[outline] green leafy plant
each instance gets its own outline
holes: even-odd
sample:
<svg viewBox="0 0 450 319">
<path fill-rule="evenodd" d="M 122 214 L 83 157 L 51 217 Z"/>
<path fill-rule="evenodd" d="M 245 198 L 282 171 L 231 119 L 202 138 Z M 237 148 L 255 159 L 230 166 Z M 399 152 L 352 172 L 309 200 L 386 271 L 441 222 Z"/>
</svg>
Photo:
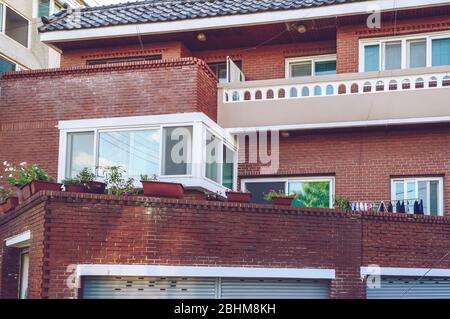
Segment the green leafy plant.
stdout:
<svg viewBox="0 0 450 319">
<path fill-rule="evenodd" d="M 329 187 L 329 182 L 307 182 L 303 184 L 302 189 L 298 192 L 294 202 L 294 206 L 308 207 L 323 208 L 329 208 L 330 204 L 330 200 L 329 198 L 330 194 Z"/>
<path fill-rule="evenodd" d="M 334 202 L 334 207 L 340 209 L 350 209 L 350 202 L 347 198 L 343 197 L 337 197 Z"/>
<path fill-rule="evenodd" d="M 145 174 L 141 174 L 140 177 L 140 181 L 158 181 L 158 178 L 156 174 L 154 174 L 149 177 L 149 175 Z"/>
<path fill-rule="evenodd" d="M 82 183 L 87 183 L 91 182 L 95 180 L 96 176 L 89 168 L 83 168 L 77 175 L 75 178 L 79 180 L 81 184 Z"/>
<path fill-rule="evenodd" d="M 290 194 L 292 195 L 287 194 L 282 190 L 277 191 L 273 190 L 270 190 L 269 193 L 264 193 L 264 199 L 268 201 L 270 201 L 274 198 L 290 198 L 294 199 L 296 196 L 296 194 Z"/>
<path fill-rule="evenodd" d="M 135 195 L 139 192 L 134 188 L 134 179 L 132 178 L 125 179 L 123 175 L 127 172 L 121 167 L 119 166 L 111 166 L 107 167 L 101 167 L 104 175 L 104 180 L 108 187 L 108 193 L 115 195 L 122 195 L 127 196 L 131 195 Z"/>
<path fill-rule="evenodd" d="M 82 183 L 79 178 L 75 177 L 73 178 L 68 178 L 63 180 L 62 183 L 65 185 L 77 185 L 82 184 Z"/>
<path fill-rule="evenodd" d="M 14 191 L 10 189 L 0 188 L 0 203 L 1 203 L 5 202 L 8 198 L 13 197 L 15 193 Z"/>
<path fill-rule="evenodd" d="M 5 176 L 0 176 L 8 182 L 11 186 L 20 187 L 34 181 L 53 181 L 53 179 L 46 171 L 41 168 L 36 164 L 29 165 L 25 162 L 21 163 L 17 166 L 6 161 L 3 162 L 4 168 L 4 172 Z"/>
</svg>

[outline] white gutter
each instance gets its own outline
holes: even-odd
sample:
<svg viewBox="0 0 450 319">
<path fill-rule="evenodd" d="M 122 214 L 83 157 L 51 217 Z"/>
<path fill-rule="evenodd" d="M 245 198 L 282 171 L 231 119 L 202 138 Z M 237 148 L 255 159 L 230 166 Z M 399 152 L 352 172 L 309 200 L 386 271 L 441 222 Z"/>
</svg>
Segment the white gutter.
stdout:
<svg viewBox="0 0 450 319">
<path fill-rule="evenodd" d="M 181 32 L 211 29 L 248 26 L 266 24 L 324 18 L 328 18 L 349 15 L 368 14 L 372 13 L 375 7 L 382 11 L 401 10 L 450 4 L 449 0 L 379 0 L 377 1 L 368 1 L 310 8 L 266 12 L 262 13 L 245 14 L 198 19 L 193 19 L 168 22 L 149 23 L 95 28 L 64 31 L 56 31 L 40 33 L 40 41 L 48 43 L 57 42 L 118 37 L 133 36 L 137 34 L 138 30 L 141 35 L 161 34 L 173 32 Z"/>
<path fill-rule="evenodd" d="M 226 128 L 226 131 L 230 134 L 243 134 L 252 132 L 256 132 L 261 130 L 265 131 L 269 131 L 273 130 L 278 131 L 301 130 L 322 129 L 347 128 L 354 127 L 384 126 L 395 125 L 427 124 L 449 122 L 450 122 L 450 116 L 443 116 L 441 117 L 428 117 L 420 118 L 398 119 L 375 120 L 361 121 L 340 122 L 318 123 L 305 124 L 283 125 L 264 126 L 254 127 L 248 127 Z"/>
</svg>

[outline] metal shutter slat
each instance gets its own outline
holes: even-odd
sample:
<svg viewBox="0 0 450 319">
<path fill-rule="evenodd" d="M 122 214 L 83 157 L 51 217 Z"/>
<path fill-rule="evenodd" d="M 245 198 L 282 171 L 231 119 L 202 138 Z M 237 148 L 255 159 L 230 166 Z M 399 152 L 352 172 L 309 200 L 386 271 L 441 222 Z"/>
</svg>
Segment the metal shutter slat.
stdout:
<svg viewBox="0 0 450 319">
<path fill-rule="evenodd" d="M 424 278 L 420 279 L 416 277 L 382 277 L 381 282 L 381 288 L 367 288 L 367 298 L 370 299 L 450 299 L 450 282 L 449 278 L 438 278 L 434 277 L 430 278 Z"/>
</svg>

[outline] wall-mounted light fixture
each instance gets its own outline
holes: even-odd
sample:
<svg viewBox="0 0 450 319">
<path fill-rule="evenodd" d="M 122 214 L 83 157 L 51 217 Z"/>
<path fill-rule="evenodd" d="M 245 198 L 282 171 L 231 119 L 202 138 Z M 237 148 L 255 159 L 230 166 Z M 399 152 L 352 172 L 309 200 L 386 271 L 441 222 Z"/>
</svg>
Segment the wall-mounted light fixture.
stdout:
<svg viewBox="0 0 450 319">
<path fill-rule="evenodd" d="M 197 40 L 201 42 L 205 42 L 206 40 L 206 35 L 204 33 L 201 33 L 197 34 Z"/>
</svg>

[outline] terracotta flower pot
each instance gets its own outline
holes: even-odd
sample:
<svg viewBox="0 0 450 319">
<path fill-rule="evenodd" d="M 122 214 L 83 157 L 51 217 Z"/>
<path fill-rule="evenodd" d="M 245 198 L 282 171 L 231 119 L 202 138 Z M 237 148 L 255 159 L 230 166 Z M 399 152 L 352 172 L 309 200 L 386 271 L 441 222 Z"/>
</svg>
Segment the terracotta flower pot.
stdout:
<svg viewBox="0 0 450 319">
<path fill-rule="evenodd" d="M 34 194 L 40 191 L 46 191 L 44 190 L 53 191 L 61 191 L 62 184 L 58 183 L 43 181 L 34 181 L 30 183 L 25 185 L 21 188 L 23 195 L 24 200 L 28 199 L 30 197 Z"/>
<path fill-rule="evenodd" d="M 101 182 L 92 181 L 92 182 L 85 183 L 85 192 L 90 193 L 100 194 L 104 194 L 106 189 L 106 184 Z"/>
<path fill-rule="evenodd" d="M 275 197 L 277 198 L 272 198 L 272 204 L 275 205 L 287 206 L 291 206 L 293 199 L 294 198 L 284 197 Z"/>
<path fill-rule="evenodd" d="M 175 198 L 180 199 L 184 197 L 184 188 L 182 184 L 176 183 L 165 182 L 157 181 L 141 181 L 143 187 L 144 195 L 154 197 Z"/>
<path fill-rule="evenodd" d="M 82 193 L 86 193 L 86 189 L 84 185 L 80 184 L 71 184 L 69 185 L 64 185 L 66 193 L 67 192 Z"/>
<path fill-rule="evenodd" d="M 230 191 L 225 193 L 229 202 L 235 202 L 248 203 L 251 201 L 252 195 L 251 193 L 247 192 L 236 192 Z"/>
<path fill-rule="evenodd" d="M 9 197 L 5 202 L 0 204 L 0 214 L 4 214 L 13 209 L 17 206 L 19 205 L 19 201 L 18 197 Z"/>
</svg>

